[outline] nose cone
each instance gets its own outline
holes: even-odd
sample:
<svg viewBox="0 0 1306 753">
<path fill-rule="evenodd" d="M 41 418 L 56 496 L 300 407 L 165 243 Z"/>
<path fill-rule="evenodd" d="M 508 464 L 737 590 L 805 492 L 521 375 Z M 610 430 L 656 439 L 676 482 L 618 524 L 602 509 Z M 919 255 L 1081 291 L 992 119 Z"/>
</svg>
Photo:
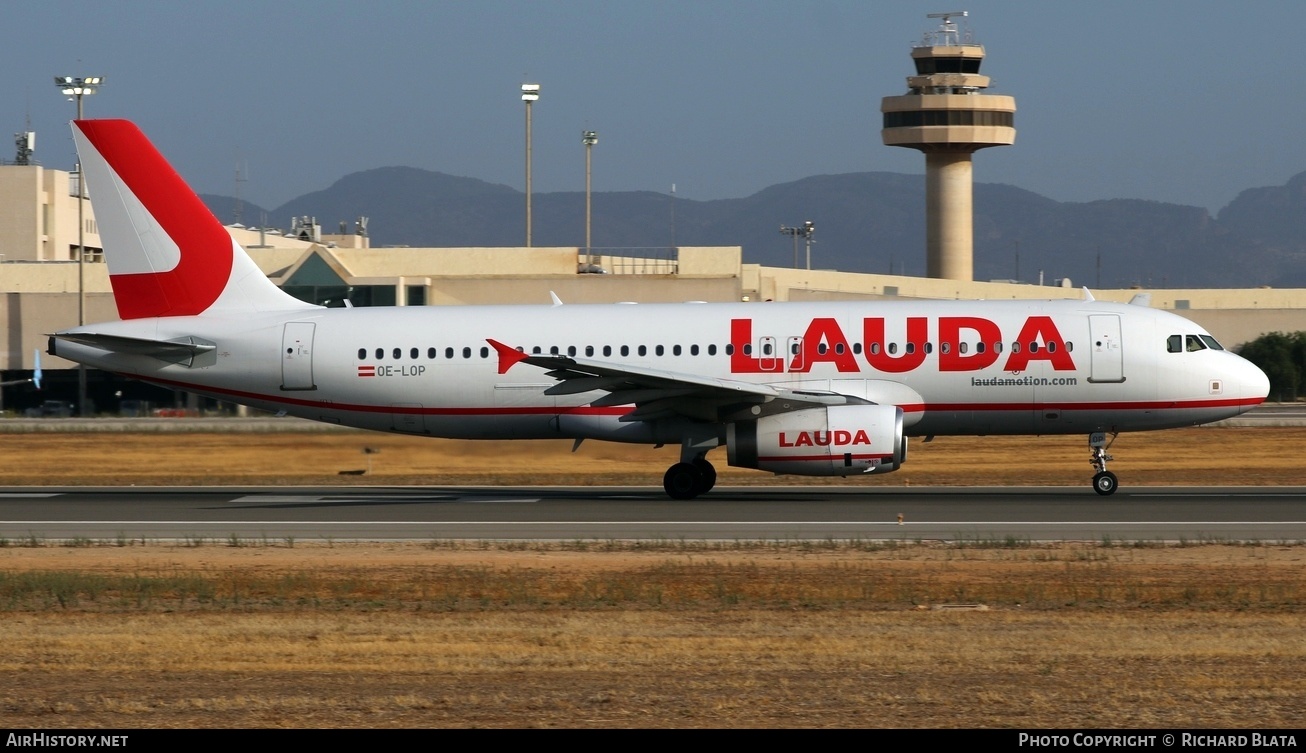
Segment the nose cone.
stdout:
<svg viewBox="0 0 1306 753">
<path fill-rule="evenodd" d="M 1243 358 L 1237 357 L 1239 361 L 1237 373 L 1238 396 L 1246 401 L 1240 407 L 1242 413 L 1250 410 L 1265 400 L 1269 393 L 1270 386 L 1268 377 L 1259 367 Z"/>
</svg>

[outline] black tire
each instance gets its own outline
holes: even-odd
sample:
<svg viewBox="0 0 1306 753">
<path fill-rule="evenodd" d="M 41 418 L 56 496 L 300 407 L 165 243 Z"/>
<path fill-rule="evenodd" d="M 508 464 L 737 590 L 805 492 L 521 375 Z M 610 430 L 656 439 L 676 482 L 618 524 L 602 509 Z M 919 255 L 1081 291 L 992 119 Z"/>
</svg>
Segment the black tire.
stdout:
<svg viewBox="0 0 1306 753">
<path fill-rule="evenodd" d="M 698 493 L 701 494 L 711 490 L 715 485 L 717 478 L 717 473 L 713 465 L 704 458 L 699 457 L 693 460 L 692 464 L 698 473 L 700 478 L 699 488 Z"/>
<path fill-rule="evenodd" d="M 695 465 L 688 463 L 677 463 L 669 468 L 664 477 L 664 489 L 671 498 L 678 500 L 685 500 L 692 499 L 701 493 L 701 475 Z"/>
<path fill-rule="evenodd" d="M 1095 475 L 1093 479 L 1093 488 L 1099 495 L 1106 496 L 1114 494 L 1118 486 L 1118 481 L 1116 475 L 1106 470 Z"/>
</svg>

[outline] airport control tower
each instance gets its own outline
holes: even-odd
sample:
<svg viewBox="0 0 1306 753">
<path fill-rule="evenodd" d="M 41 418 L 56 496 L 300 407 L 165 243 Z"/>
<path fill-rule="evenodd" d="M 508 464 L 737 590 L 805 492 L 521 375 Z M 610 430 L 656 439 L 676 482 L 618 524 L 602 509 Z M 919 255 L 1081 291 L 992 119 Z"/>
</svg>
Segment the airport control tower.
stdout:
<svg viewBox="0 0 1306 753">
<path fill-rule="evenodd" d="M 918 149 L 926 155 L 927 277 L 971 281 L 973 276 L 972 153 L 986 147 L 1014 144 L 1015 100 L 1010 96 L 983 94 L 991 79 L 978 73 L 985 54 L 983 46 L 973 42 L 968 30 L 959 32 L 954 18 L 967 16 L 965 11 L 928 14 L 929 18 L 942 19 L 939 29 L 925 33 L 922 42 L 914 46 L 911 53 L 917 74 L 907 78 L 909 93 L 882 98 L 883 144 Z"/>
</svg>

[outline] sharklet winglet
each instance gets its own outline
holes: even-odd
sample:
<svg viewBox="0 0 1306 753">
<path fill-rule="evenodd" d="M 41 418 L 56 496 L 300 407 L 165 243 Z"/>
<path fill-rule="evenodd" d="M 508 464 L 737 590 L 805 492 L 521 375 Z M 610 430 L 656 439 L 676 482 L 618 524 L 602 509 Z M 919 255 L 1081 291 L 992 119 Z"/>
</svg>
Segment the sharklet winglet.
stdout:
<svg viewBox="0 0 1306 753">
<path fill-rule="evenodd" d="M 512 347 L 493 339 L 487 338 L 487 342 L 496 350 L 499 356 L 498 371 L 499 374 L 504 374 L 515 364 L 527 358 L 527 354 Z"/>
</svg>

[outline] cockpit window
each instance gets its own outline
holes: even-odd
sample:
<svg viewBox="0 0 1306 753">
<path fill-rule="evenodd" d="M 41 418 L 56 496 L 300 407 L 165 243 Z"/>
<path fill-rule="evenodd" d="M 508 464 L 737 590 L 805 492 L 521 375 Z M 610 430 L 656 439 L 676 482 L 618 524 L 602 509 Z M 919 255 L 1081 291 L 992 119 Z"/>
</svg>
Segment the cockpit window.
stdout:
<svg viewBox="0 0 1306 753">
<path fill-rule="evenodd" d="M 1201 340 L 1209 347 L 1214 350 L 1225 350 L 1211 335 L 1200 335 Z"/>
<path fill-rule="evenodd" d="M 1167 338 L 1167 352 L 1174 353 L 1182 352 L 1183 335 L 1172 335 Z"/>
<path fill-rule="evenodd" d="M 1198 336 L 1194 335 L 1187 335 L 1185 339 L 1186 341 L 1186 350 L 1189 352 L 1194 352 L 1206 349 L 1206 346 Z"/>
</svg>

